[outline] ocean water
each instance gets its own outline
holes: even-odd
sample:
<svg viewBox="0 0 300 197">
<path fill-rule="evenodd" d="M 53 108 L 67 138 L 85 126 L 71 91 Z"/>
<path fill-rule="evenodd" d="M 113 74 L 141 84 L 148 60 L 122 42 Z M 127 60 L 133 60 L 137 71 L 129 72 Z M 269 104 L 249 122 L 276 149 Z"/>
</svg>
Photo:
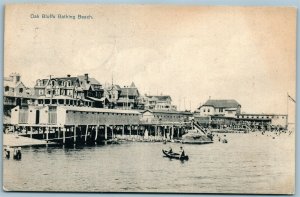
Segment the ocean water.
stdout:
<svg viewBox="0 0 300 197">
<path fill-rule="evenodd" d="M 126 142 L 119 144 L 101 145 L 65 148 L 59 147 L 34 147 L 22 148 L 22 161 L 3 159 L 3 182 L 5 190 L 14 191 L 63 191 L 96 192 L 164 192 L 171 193 L 175 192 L 190 193 L 292 193 L 294 189 L 295 171 L 294 136 L 286 134 L 276 137 L 252 133 L 250 134 L 226 134 L 227 143 L 222 143 L 217 140 L 212 144 L 200 145 L 183 145 L 186 153 L 191 158 L 187 161 L 174 160 L 164 157 L 161 150 L 170 146 L 176 151 L 182 145 L 177 143 Z M 225 134 L 218 134 L 223 138 Z"/>
</svg>

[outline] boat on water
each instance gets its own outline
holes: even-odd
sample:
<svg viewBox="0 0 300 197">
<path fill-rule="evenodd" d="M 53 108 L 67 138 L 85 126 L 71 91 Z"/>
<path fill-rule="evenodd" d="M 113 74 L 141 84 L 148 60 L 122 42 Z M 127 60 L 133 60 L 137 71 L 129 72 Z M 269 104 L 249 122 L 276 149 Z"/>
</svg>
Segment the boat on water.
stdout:
<svg viewBox="0 0 300 197">
<path fill-rule="evenodd" d="M 206 130 L 196 123 L 192 124 L 194 125 L 193 129 L 189 130 L 188 131 L 187 133 L 182 136 L 182 138 L 181 142 L 187 144 L 206 144 L 213 143 L 213 137 L 211 133 L 210 133 Z"/>
<path fill-rule="evenodd" d="M 172 153 L 174 152 L 170 153 L 168 153 L 170 152 L 166 150 L 162 150 L 163 154 L 167 157 L 173 159 L 183 160 L 187 160 L 189 159 L 188 155 L 181 156 L 181 154 L 177 153 Z"/>
</svg>

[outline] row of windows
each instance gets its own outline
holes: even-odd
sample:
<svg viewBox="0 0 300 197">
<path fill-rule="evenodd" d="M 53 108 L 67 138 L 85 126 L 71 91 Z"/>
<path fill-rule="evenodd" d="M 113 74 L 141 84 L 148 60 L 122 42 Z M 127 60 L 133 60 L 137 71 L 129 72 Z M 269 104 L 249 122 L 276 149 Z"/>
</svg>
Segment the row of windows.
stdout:
<svg viewBox="0 0 300 197">
<path fill-rule="evenodd" d="M 164 118 L 162 117 L 167 118 L 182 118 L 185 116 L 179 116 L 165 115 L 154 115 L 154 117 L 160 118 Z"/>
<path fill-rule="evenodd" d="M 224 112 L 224 108 L 219 108 L 218 111 L 220 112 Z M 206 109 L 203 109 L 203 112 L 206 112 Z M 207 112 L 210 112 L 210 109 L 207 109 Z M 217 109 L 214 110 L 217 111 Z"/>
<path fill-rule="evenodd" d="M 5 92 L 8 92 L 10 88 L 8 87 L 10 86 L 5 86 L 4 90 L 5 88 Z M 19 88 L 18 91 L 19 93 L 23 93 L 24 89 L 23 88 Z M 14 92 L 14 88 L 10 89 L 13 91 L 11 92 Z"/>
<path fill-rule="evenodd" d="M 69 80 L 67 81 L 60 81 L 62 80 L 58 81 L 52 80 L 50 83 L 51 86 L 56 86 L 54 85 L 63 86 L 69 87 L 75 84 L 71 83 L 73 82 Z M 42 86 L 45 85 L 43 80 L 38 80 L 37 83 L 38 86 Z"/>
<path fill-rule="evenodd" d="M 279 119 L 280 118 L 285 119 L 285 117 L 283 116 L 241 116 L 241 118 L 250 118 L 255 119 L 253 118 L 260 119 L 264 119 L 275 118 Z M 240 118 L 239 115 L 238 118 Z"/>
<path fill-rule="evenodd" d="M 71 105 L 79 105 L 92 106 L 92 102 L 87 102 L 79 101 L 69 100 L 57 99 L 59 100 L 55 99 L 54 100 L 53 98 L 51 103 L 54 104 L 59 104 L 64 105 L 62 104 Z M 51 99 L 45 99 L 44 101 L 42 100 L 38 100 L 38 104 L 50 104 L 50 103 Z M 63 102 L 66 101 L 66 103 Z"/>
<path fill-rule="evenodd" d="M 130 114 L 116 113 L 102 112 L 79 112 L 73 111 L 73 113 L 77 113 L 84 114 L 82 113 L 91 114 L 89 113 L 94 114 L 110 115 L 115 116 L 115 115 L 128 116 L 138 116 L 138 114 Z M 68 113 L 69 113 L 69 111 L 65 112 Z"/>
</svg>

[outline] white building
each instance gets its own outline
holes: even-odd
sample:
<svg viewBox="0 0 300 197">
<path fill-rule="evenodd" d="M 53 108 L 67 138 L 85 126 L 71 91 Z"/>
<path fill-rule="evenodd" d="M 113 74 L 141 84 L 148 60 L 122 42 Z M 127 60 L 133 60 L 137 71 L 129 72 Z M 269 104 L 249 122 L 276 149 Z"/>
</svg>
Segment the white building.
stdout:
<svg viewBox="0 0 300 197">
<path fill-rule="evenodd" d="M 219 116 L 232 117 L 236 117 L 236 115 L 240 114 L 241 106 L 237 101 L 232 99 L 228 100 L 214 100 L 210 99 L 208 100 L 196 110 L 196 113 L 201 116 Z"/>
</svg>

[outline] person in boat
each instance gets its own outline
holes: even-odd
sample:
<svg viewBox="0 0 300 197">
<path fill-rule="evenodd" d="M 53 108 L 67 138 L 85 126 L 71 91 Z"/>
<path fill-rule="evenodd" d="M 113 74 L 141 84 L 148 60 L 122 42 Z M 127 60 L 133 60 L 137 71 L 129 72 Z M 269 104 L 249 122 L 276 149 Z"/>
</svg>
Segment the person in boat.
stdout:
<svg viewBox="0 0 300 197">
<path fill-rule="evenodd" d="M 171 154 L 173 153 L 172 147 L 169 147 L 169 149 L 168 153 Z"/>
<path fill-rule="evenodd" d="M 180 150 L 180 157 L 184 157 L 185 155 L 185 153 L 183 147 L 181 145 Z"/>
</svg>

